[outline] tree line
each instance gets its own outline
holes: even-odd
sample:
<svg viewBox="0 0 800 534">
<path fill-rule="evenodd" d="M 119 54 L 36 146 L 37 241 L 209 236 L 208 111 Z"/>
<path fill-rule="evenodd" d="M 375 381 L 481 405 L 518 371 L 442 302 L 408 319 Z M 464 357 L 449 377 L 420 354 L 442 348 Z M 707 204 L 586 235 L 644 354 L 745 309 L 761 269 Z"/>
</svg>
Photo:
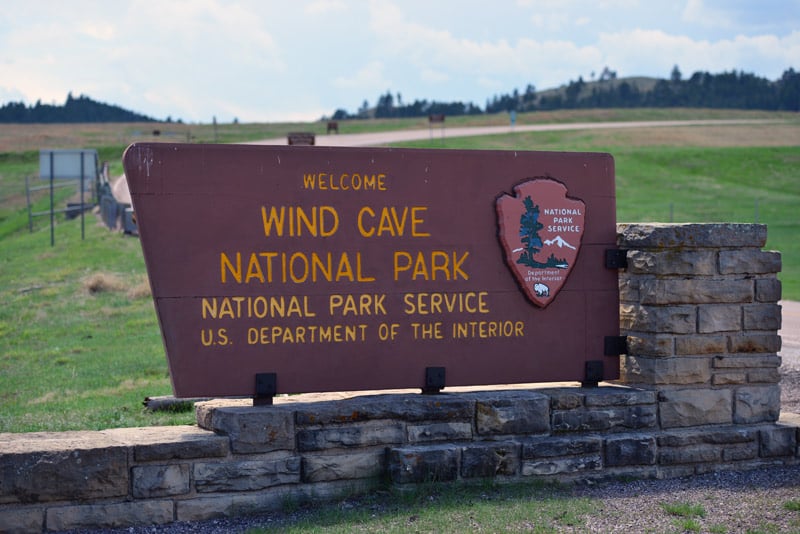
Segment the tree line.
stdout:
<svg viewBox="0 0 800 534">
<path fill-rule="evenodd" d="M 531 83 L 521 92 L 515 88 L 512 93 L 496 95 L 487 101 L 483 110 L 472 103 L 455 102 L 449 103 L 421 100 L 404 105 L 400 93 L 395 96 L 390 92 L 380 95 L 374 107 L 370 107 L 366 100 L 355 114 L 339 108 L 333 115 L 333 119 L 418 117 L 441 113 L 453 116 L 517 111 L 521 112 L 584 108 L 655 107 L 692 107 L 769 110 L 774 111 L 800 111 L 800 74 L 790 67 L 776 82 L 747 73 L 734 71 L 715 74 L 698 71 L 685 80 L 676 65 L 667 79 L 660 79 L 648 84 L 640 84 L 634 79 L 617 79 L 616 73 L 605 67 L 598 81 L 585 82 L 582 77 L 558 90 L 538 92 Z"/>
<path fill-rule="evenodd" d="M 155 122 L 153 118 L 127 110 L 115 105 L 111 105 L 95 101 L 82 94 L 75 99 L 70 92 L 63 106 L 51 104 L 43 104 L 38 100 L 35 105 L 27 106 L 21 102 L 11 102 L 0 107 L 0 123 L 85 123 L 114 122 Z"/>
<path fill-rule="evenodd" d="M 379 96 L 373 108 L 366 100 L 354 114 L 338 108 L 332 116 L 334 120 L 353 118 L 394 118 L 423 117 L 435 114 L 451 116 L 584 108 L 659 107 L 690 107 L 752 109 L 778 111 L 800 111 L 800 73 L 789 67 L 778 80 L 773 81 L 747 73 L 734 71 L 715 74 L 698 71 L 685 80 L 676 65 L 667 79 L 659 79 L 645 85 L 633 78 L 618 79 L 615 71 L 604 68 L 598 80 L 587 82 L 581 77 L 559 89 L 537 92 L 533 84 L 528 84 L 524 91 L 514 89 L 511 93 L 496 95 L 487 100 L 483 109 L 471 102 L 440 102 L 423 99 L 404 104 L 401 93 L 394 95 L 389 91 Z M 83 94 L 76 98 L 69 93 L 64 106 L 37 103 L 29 107 L 21 102 L 11 102 L 0 107 L 0 123 L 152 122 L 156 119 L 112 105 L 94 101 Z M 165 122 L 173 122 L 169 116 Z"/>
</svg>

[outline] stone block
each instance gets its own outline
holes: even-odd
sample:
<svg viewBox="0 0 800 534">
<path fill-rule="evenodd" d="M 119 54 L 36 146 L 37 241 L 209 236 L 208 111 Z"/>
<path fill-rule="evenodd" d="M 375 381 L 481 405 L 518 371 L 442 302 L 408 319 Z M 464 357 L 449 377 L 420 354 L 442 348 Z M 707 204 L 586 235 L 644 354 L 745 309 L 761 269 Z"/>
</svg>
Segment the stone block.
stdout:
<svg viewBox="0 0 800 534">
<path fill-rule="evenodd" d="M 134 466 L 132 470 L 132 486 L 133 496 L 140 499 L 188 494 L 191 488 L 191 470 L 189 464 L 173 464 L 171 465 L 156 465 Z"/>
<path fill-rule="evenodd" d="M 710 333 L 741 330 L 742 324 L 742 307 L 738 305 L 703 305 L 698 308 L 698 333 Z"/>
<path fill-rule="evenodd" d="M 231 449 L 236 453 L 245 454 L 259 453 L 283 450 L 293 450 L 295 445 L 294 413 L 290 406 L 275 405 L 271 406 L 223 406 L 214 407 L 211 411 L 211 416 L 203 419 L 210 420 L 211 430 L 229 437 Z M 202 403 L 197 410 L 204 410 Z"/>
<path fill-rule="evenodd" d="M 552 415 L 552 431 L 561 433 L 566 432 L 609 431 L 619 431 L 655 427 L 657 420 L 655 405 L 638 405 L 624 408 L 614 407 L 599 409 L 593 409 L 562 411 L 554 411 Z"/>
<path fill-rule="evenodd" d="M 654 279 L 641 282 L 639 287 L 641 303 L 645 305 L 709 304 L 751 303 L 753 299 L 753 285 L 752 280 L 718 279 Z"/>
<path fill-rule="evenodd" d="M 459 471 L 458 467 L 460 454 L 460 448 L 455 446 L 423 446 L 419 447 L 390 448 L 388 453 L 387 468 L 390 479 L 394 484 L 399 484 L 454 481 L 458 478 Z"/>
<path fill-rule="evenodd" d="M 543 393 L 548 395 L 550 399 L 550 406 L 551 410 L 571 410 L 583 406 L 584 400 L 584 395 L 573 388 L 557 388 L 555 389 L 550 389 L 542 390 Z"/>
<path fill-rule="evenodd" d="M 730 424 L 733 419 L 733 409 L 732 392 L 727 389 L 670 389 L 660 391 L 660 416 L 662 428 L 688 427 L 713 424 Z"/>
<path fill-rule="evenodd" d="M 598 436 L 581 436 L 573 438 L 547 436 L 528 439 L 522 442 L 521 458 L 526 460 L 533 459 L 550 458 L 564 456 L 590 455 L 602 452 L 602 439 Z"/>
<path fill-rule="evenodd" d="M 141 462 L 181 459 L 208 458 L 226 456 L 229 452 L 229 439 L 224 436 L 217 435 L 213 432 L 194 426 L 183 425 L 177 426 L 109 429 L 101 432 L 120 445 L 132 446 L 135 460 Z"/>
<path fill-rule="evenodd" d="M 605 466 L 654 465 L 656 460 L 656 441 L 654 436 L 650 435 L 625 435 L 621 436 L 613 436 L 605 439 Z"/>
<path fill-rule="evenodd" d="M 730 352 L 735 353 L 776 353 L 780 351 L 781 347 L 781 340 L 780 336 L 776 334 L 757 334 L 735 335 L 730 336 Z"/>
<path fill-rule="evenodd" d="M 620 304 L 620 325 L 623 330 L 661 334 L 668 333 L 685 334 L 696 332 L 697 314 L 695 306 L 652 306 Z"/>
<path fill-rule="evenodd" d="M 364 478 L 377 478 L 384 472 L 385 464 L 385 451 L 372 449 L 360 453 L 329 455 L 308 455 L 303 457 L 302 464 L 302 482 L 309 483 L 338 480 L 350 480 Z"/>
<path fill-rule="evenodd" d="M 737 388 L 735 397 L 734 416 L 734 422 L 737 424 L 750 424 L 764 422 L 773 422 L 778 420 L 780 413 L 780 389 L 778 385 L 742 387 Z"/>
<path fill-rule="evenodd" d="M 704 444 L 718 446 L 734 444 L 755 443 L 758 438 L 757 432 L 751 429 L 746 429 L 730 427 L 719 429 L 701 428 L 695 429 L 684 429 L 666 432 L 663 433 L 657 437 L 657 443 L 659 447 L 681 447 Z"/>
<path fill-rule="evenodd" d="M 476 411 L 475 420 L 477 433 L 481 435 L 536 434 L 550 431 L 550 400 L 546 395 L 528 392 L 516 392 L 510 391 L 487 395 L 481 395 L 476 401 Z"/>
<path fill-rule="evenodd" d="M 628 272 L 635 274 L 645 274 L 650 273 L 660 275 L 702 275 L 709 276 L 717 273 L 717 258 L 716 251 L 712 249 L 695 249 L 680 248 L 676 249 L 670 249 L 658 252 L 653 251 L 633 250 L 629 251 L 627 256 L 628 262 Z"/>
<path fill-rule="evenodd" d="M 472 439 L 473 433 L 472 424 L 459 422 L 451 423 L 439 422 L 434 423 L 415 425 L 409 425 L 407 429 L 408 437 L 407 441 L 411 444 L 438 441 L 459 441 Z"/>
<path fill-rule="evenodd" d="M 750 460 L 758 457 L 759 452 L 757 443 L 753 442 L 751 443 L 747 443 L 727 445 L 722 448 L 722 461 L 729 462 Z"/>
<path fill-rule="evenodd" d="M 797 427 L 791 426 L 777 425 L 768 429 L 759 430 L 760 444 L 759 454 L 763 457 L 790 457 L 794 456 L 797 449 L 798 441 L 798 431 Z"/>
<path fill-rule="evenodd" d="M 762 330 L 775 331 L 780 330 L 782 322 L 781 306 L 777 304 L 755 304 L 753 305 L 747 305 L 743 307 L 743 328 L 746 330 Z"/>
<path fill-rule="evenodd" d="M 285 484 L 294 484 L 300 482 L 301 464 L 301 457 L 291 456 L 286 458 L 275 460 L 241 461 L 234 461 L 211 463 L 195 463 L 194 468 L 195 489 L 200 493 L 223 492 L 255 491 Z"/>
<path fill-rule="evenodd" d="M 751 247 L 762 248 L 766 242 L 767 234 L 767 226 L 763 224 L 717 223 L 686 223 L 682 224 L 668 223 L 617 223 L 617 244 L 623 248 L 649 248 L 660 249 L 673 247 L 682 248 L 729 247 L 733 248 Z"/>
<path fill-rule="evenodd" d="M 675 355 L 697 355 L 721 353 L 726 352 L 727 346 L 727 340 L 725 336 L 715 335 L 689 335 L 677 337 L 675 341 Z"/>
<path fill-rule="evenodd" d="M 234 498 L 232 494 L 222 494 L 217 496 L 201 497 L 183 500 L 178 500 L 175 507 L 176 521 L 203 521 L 211 519 L 231 516 L 234 512 Z"/>
<path fill-rule="evenodd" d="M 465 478 L 492 478 L 498 476 L 513 476 L 518 473 L 520 464 L 520 444 L 513 442 L 482 442 L 463 447 L 461 451 L 461 476 Z"/>
<path fill-rule="evenodd" d="M 382 445 L 402 444 L 406 442 L 406 428 L 404 423 L 395 421 L 368 421 L 354 424 L 325 426 L 318 428 L 308 428 L 297 430 L 297 451 L 315 451 L 340 448 L 349 448 Z"/>
<path fill-rule="evenodd" d="M 756 369 L 748 372 L 748 382 L 755 384 L 759 383 L 770 384 L 776 384 L 780 382 L 781 378 L 780 371 L 776 368 L 772 368 L 768 369 Z"/>
<path fill-rule="evenodd" d="M 618 286 L 620 297 L 620 301 L 623 303 L 634 303 L 639 302 L 640 298 L 639 285 L 641 278 L 637 276 L 631 276 L 625 273 L 620 273 L 619 277 Z M 631 251 L 627 253 L 630 255 Z"/>
<path fill-rule="evenodd" d="M 712 361 L 714 369 L 731 369 L 742 370 L 750 368 L 773 368 L 777 369 L 781 363 L 781 358 L 776 355 L 768 355 L 755 354 L 751 355 L 719 355 L 714 357 Z"/>
<path fill-rule="evenodd" d="M 719 264 L 720 274 L 754 274 L 777 273 L 781 272 L 781 256 L 779 252 L 773 251 L 763 251 L 755 249 L 742 249 L 740 250 L 723 250 L 719 252 Z"/>
<path fill-rule="evenodd" d="M 743 372 L 719 372 L 713 374 L 712 381 L 712 385 L 729 385 L 744 384 L 748 382 L 747 373 Z"/>
<path fill-rule="evenodd" d="M 720 447 L 707 445 L 696 445 L 694 446 L 688 446 L 679 448 L 659 449 L 658 454 L 658 463 L 662 465 L 668 465 L 685 464 L 707 462 L 719 462 L 722 458 L 722 450 Z"/>
<path fill-rule="evenodd" d="M 659 356 L 671 356 L 675 354 L 675 337 L 668 334 L 648 334 L 638 333 L 634 334 L 624 331 L 621 333 L 628 336 L 628 355 Z"/>
<path fill-rule="evenodd" d="M 474 413 L 474 400 L 461 396 L 405 394 L 380 394 L 378 395 L 361 396 L 336 402 L 304 403 L 296 406 L 296 424 L 300 426 L 352 423 L 374 420 L 393 419 L 411 422 L 422 421 L 451 421 L 456 420 L 471 421 Z"/>
<path fill-rule="evenodd" d="M 630 356 L 624 361 L 625 371 L 625 380 L 634 383 L 640 383 L 658 385 L 668 384 L 677 385 L 704 384 L 709 382 L 711 378 L 711 368 L 708 358 L 697 358 L 689 357 L 653 358 Z"/>
<path fill-rule="evenodd" d="M 128 448 L 110 445 L 104 438 L 94 447 L 89 443 L 79 443 L 80 448 L 61 448 L 76 445 L 70 439 L 43 441 L 40 447 L 29 452 L 5 452 L 0 455 L 0 504 L 17 502 L 30 503 L 63 500 L 88 500 L 127 496 L 129 483 L 128 461 Z"/>
<path fill-rule="evenodd" d="M 27 507 L 5 510 L 0 510 L 0 532 L 7 534 L 23 534 L 44 532 L 45 509 L 37 507 Z"/>
<path fill-rule="evenodd" d="M 653 274 L 657 273 L 657 253 L 655 252 L 643 250 L 628 250 L 626 256 L 628 266 L 626 270 L 627 274 Z"/>
<path fill-rule="evenodd" d="M 646 390 L 624 387 L 599 387 L 587 389 L 585 395 L 585 404 L 586 408 L 617 406 L 630 406 L 642 404 L 655 404 L 657 397 L 656 392 L 650 390 Z"/>
<path fill-rule="evenodd" d="M 755 280 L 755 300 L 758 302 L 775 303 L 781 300 L 782 292 L 782 286 L 780 280 L 774 277 L 770 277 L 768 278 L 759 278 Z"/>
<path fill-rule="evenodd" d="M 46 514 L 47 529 L 56 531 L 107 528 L 116 528 L 136 526 L 165 524 L 174 521 L 173 504 L 171 500 L 160 500 L 156 501 L 143 501 L 106 504 L 96 504 L 61 506 L 48 508 Z"/>
<path fill-rule="evenodd" d="M 564 458 L 555 458 L 544 460 L 523 461 L 521 468 L 521 476 L 546 476 L 555 475 L 572 474 L 590 471 L 597 471 L 602 469 L 602 458 L 600 454 L 591 454 L 593 455 Z"/>
</svg>

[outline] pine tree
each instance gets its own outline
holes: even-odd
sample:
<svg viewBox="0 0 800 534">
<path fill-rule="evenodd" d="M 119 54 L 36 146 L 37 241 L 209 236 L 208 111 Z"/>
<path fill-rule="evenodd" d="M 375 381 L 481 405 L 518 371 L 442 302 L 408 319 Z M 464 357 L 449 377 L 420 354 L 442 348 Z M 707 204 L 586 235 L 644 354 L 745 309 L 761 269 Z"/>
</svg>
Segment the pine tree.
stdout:
<svg viewBox="0 0 800 534">
<path fill-rule="evenodd" d="M 520 217 L 520 231 L 521 241 L 524 247 L 523 251 L 517 263 L 533 267 L 538 267 L 541 265 L 534 259 L 534 255 L 541 251 L 543 244 L 538 232 L 545 226 L 538 221 L 540 213 L 539 206 L 534 204 L 530 196 L 528 196 L 523 200 L 526 210 Z"/>
</svg>

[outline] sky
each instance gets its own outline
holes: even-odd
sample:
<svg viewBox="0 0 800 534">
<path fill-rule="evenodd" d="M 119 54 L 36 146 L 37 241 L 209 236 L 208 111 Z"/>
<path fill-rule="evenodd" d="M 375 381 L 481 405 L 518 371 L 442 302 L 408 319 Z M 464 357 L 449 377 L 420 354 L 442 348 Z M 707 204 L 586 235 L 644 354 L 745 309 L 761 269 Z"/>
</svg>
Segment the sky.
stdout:
<svg viewBox="0 0 800 534">
<path fill-rule="evenodd" d="M 685 78 L 696 72 L 744 71 L 775 81 L 790 67 L 800 71 L 800 0 L 78 0 L 0 0 L 0 105 L 10 102 L 64 104 L 68 93 L 119 106 L 161 120 L 169 118 L 190 123 L 312 121 L 341 109 L 355 113 L 366 100 L 373 107 L 379 96 L 390 92 L 403 103 L 424 100 L 471 102 L 483 109 L 492 96 L 522 91 L 532 84 L 538 91 L 558 87 L 580 77 L 590 82 L 607 67 L 621 76 L 668 77 L 676 64 Z"/>
</svg>

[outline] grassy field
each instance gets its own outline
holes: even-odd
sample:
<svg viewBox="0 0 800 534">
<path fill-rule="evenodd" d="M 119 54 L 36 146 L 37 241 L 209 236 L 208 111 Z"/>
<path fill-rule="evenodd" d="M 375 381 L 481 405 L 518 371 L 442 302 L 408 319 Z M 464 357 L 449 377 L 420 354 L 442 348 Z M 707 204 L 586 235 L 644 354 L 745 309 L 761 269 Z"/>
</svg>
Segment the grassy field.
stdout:
<svg viewBox="0 0 800 534">
<path fill-rule="evenodd" d="M 84 429 L 194 423 L 193 412 L 152 414 L 141 407 L 144 397 L 171 394 L 167 368 L 138 239 L 107 231 L 92 216 L 87 219 L 85 240 L 81 240 L 80 220 L 58 219 L 54 247 L 50 247 L 50 230 L 45 218 L 36 220 L 33 232 L 28 231 L 24 177 L 38 173 L 38 148 L 92 147 L 111 163 L 112 176 L 121 174 L 121 153 L 129 142 L 138 140 L 195 141 L 237 141 L 284 136 L 291 129 L 324 133 L 324 123 L 268 125 L 194 125 L 158 125 L 161 135 L 152 137 L 153 125 L 3 125 L 0 129 L 0 244 L 0 327 L 0 432 Z M 768 247 L 782 251 L 784 298 L 800 300 L 800 249 L 796 237 L 800 229 L 800 170 L 800 119 L 794 115 L 703 110 L 606 110 L 519 115 L 517 123 L 706 118 L 772 119 L 779 123 L 730 126 L 526 133 L 429 141 L 412 145 L 449 148 L 607 151 L 614 155 L 617 168 L 618 214 L 619 221 L 758 221 L 770 225 Z M 400 121 L 356 121 L 339 124 L 342 133 L 399 128 L 427 128 L 427 122 L 417 119 Z M 448 118 L 447 126 L 507 124 L 507 116 Z M 37 210 L 46 209 L 48 199 L 39 197 Z"/>
</svg>

